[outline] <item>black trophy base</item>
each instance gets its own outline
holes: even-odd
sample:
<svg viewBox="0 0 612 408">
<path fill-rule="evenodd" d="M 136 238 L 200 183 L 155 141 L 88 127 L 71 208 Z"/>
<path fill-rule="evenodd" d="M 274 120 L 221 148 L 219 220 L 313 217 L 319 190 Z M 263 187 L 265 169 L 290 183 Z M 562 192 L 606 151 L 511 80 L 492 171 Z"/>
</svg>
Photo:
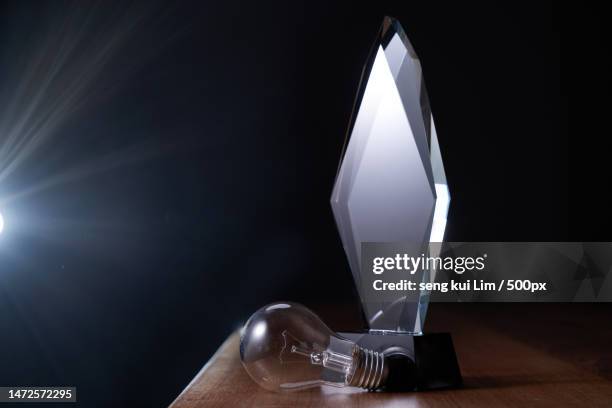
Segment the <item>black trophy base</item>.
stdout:
<svg viewBox="0 0 612 408">
<path fill-rule="evenodd" d="M 450 333 L 434 333 L 415 335 L 385 332 L 385 334 L 378 334 L 350 332 L 344 332 L 339 335 L 356 342 L 360 346 L 375 351 L 385 353 L 389 366 L 389 373 L 383 390 L 390 391 L 418 391 L 460 387 L 462 383 L 462 378 Z"/>
</svg>

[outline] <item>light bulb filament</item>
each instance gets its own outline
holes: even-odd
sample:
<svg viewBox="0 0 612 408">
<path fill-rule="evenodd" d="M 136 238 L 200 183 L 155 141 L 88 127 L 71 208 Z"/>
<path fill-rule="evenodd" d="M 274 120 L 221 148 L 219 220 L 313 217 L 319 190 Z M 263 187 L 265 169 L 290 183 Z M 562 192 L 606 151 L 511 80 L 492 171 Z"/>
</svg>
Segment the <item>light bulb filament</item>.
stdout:
<svg viewBox="0 0 612 408">
<path fill-rule="evenodd" d="M 317 353 L 316 352 L 312 352 L 304 348 L 292 345 L 291 352 L 302 356 L 309 357 L 312 364 L 315 365 L 324 365 L 324 356 L 325 352 L 321 352 Z"/>
<path fill-rule="evenodd" d="M 309 350 L 295 345 L 291 345 L 291 352 L 305 357 L 309 357 L 312 365 L 322 365 L 327 368 L 336 372 L 347 373 L 350 371 L 353 361 L 352 357 L 339 353 L 327 350 L 320 352 L 312 352 Z"/>
</svg>

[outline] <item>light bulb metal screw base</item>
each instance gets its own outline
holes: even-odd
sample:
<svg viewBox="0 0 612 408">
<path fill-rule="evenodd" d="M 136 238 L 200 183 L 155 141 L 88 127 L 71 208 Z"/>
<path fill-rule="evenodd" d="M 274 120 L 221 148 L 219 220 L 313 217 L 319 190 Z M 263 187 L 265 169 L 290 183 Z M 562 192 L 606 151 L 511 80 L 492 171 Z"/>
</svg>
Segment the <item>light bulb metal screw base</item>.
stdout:
<svg viewBox="0 0 612 408">
<path fill-rule="evenodd" d="M 356 352 L 356 357 L 355 361 L 356 367 L 351 377 L 348 381 L 348 385 L 365 389 L 372 391 L 382 387 L 388 375 L 388 366 L 386 363 L 384 354 L 364 348 L 357 347 Z"/>
</svg>

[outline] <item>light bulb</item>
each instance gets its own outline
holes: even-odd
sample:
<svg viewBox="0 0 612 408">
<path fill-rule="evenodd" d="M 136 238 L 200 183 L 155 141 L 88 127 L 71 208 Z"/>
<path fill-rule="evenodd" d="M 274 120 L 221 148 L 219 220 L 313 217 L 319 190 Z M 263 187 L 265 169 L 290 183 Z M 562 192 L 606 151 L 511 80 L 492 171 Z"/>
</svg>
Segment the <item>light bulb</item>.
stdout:
<svg viewBox="0 0 612 408">
<path fill-rule="evenodd" d="M 386 380 L 389 370 L 384 354 L 365 349 L 331 331 L 313 312 L 301 305 L 294 303 L 276 303 L 261 308 L 248 320 L 241 332 L 240 353 L 241 360 L 246 370 L 252 379 L 265 389 L 273 391 L 294 391 L 322 385 L 359 387 L 371 390 L 380 388 Z"/>
</svg>

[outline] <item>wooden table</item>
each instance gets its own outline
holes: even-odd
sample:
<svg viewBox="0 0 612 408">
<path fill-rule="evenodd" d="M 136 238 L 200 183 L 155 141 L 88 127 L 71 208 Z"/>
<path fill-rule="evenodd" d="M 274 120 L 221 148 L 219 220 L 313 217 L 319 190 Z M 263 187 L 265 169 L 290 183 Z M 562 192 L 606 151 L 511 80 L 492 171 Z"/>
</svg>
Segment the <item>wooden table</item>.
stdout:
<svg viewBox="0 0 612 408">
<path fill-rule="evenodd" d="M 238 352 L 239 340 L 238 333 L 232 333 L 215 354 L 170 407 L 177 408 L 224 407 L 341 407 L 345 406 L 370 407 L 612 407 L 612 305 L 562 304 L 432 304 L 428 331 L 444 330 L 452 332 L 465 384 L 462 389 L 414 393 L 394 393 L 364 392 L 358 389 L 326 387 L 288 394 L 270 393 L 258 387 L 248 376 L 241 366 Z"/>
</svg>

